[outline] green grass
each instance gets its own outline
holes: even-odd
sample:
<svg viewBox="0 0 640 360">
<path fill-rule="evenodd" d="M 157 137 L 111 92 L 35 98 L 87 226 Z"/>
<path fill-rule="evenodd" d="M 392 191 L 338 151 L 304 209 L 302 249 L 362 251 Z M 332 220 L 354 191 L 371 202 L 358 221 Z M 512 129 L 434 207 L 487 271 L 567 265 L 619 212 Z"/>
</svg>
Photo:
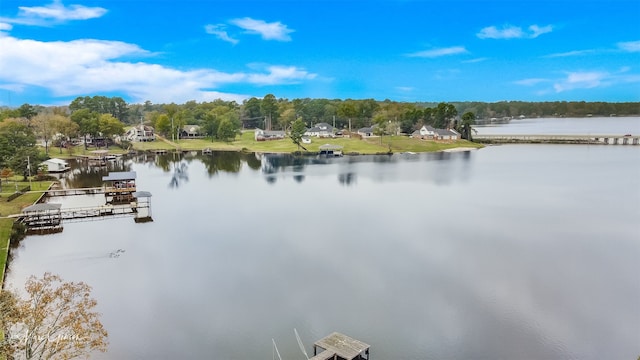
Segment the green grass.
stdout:
<svg viewBox="0 0 640 360">
<path fill-rule="evenodd" d="M 48 156 L 51 158 L 56 158 L 67 159 L 74 158 L 78 156 L 93 156 L 92 150 L 93 151 L 97 150 L 97 148 L 89 148 L 85 150 L 84 145 L 80 145 L 74 146 L 68 149 L 64 149 L 56 148 L 49 148 Z M 99 149 L 101 150 L 108 150 L 110 154 L 123 154 L 127 152 L 127 151 L 117 146 L 111 146 L 107 149 L 103 147 Z M 44 156 L 44 148 L 41 148 L 41 152 Z"/>
<path fill-rule="evenodd" d="M 6 182 L 3 178 L 2 185 L 2 192 L 0 192 L 0 216 L 5 217 L 12 214 L 17 214 L 21 212 L 24 207 L 31 205 L 41 196 L 41 191 L 47 190 L 52 182 L 46 181 L 40 182 L 32 181 L 31 186 L 33 192 L 26 193 L 16 198 L 12 202 L 7 202 L 7 197 L 15 192 L 15 184 L 10 180 Z M 7 259 L 9 247 L 9 242 L 14 220 L 7 218 L 0 218 L 0 280 L 4 282 L 4 271 Z M 30 184 L 27 182 L 18 181 L 17 184 L 19 189 Z"/>
<path fill-rule="evenodd" d="M 390 141 L 392 152 L 430 152 L 462 147 L 481 148 L 483 145 L 463 140 L 444 142 L 415 139 L 404 136 L 386 136 L 381 139 L 377 138 L 358 139 L 354 138 L 312 138 L 312 144 L 302 144 L 309 152 L 318 152 L 321 145 L 326 144 L 331 144 L 343 146 L 343 153 L 347 154 L 352 153 L 365 154 L 388 153 Z M 134 148 L 138 150 L 201 150 L 207 148 L 214 150 L 226 150 L 237 151 L 244 150 L 254 152 L 291 153 L 299 150 L 297 146 L 288 138 L 280 140 L 264 141 L 255 141 L 253 131 L 246 131 L 232 141 L 228 142 L 217 141 L 213 142 L 209 139 L 184 139 L 172 142 L 159 137 L 155 142 L 134 143 Z"/>
</svg>

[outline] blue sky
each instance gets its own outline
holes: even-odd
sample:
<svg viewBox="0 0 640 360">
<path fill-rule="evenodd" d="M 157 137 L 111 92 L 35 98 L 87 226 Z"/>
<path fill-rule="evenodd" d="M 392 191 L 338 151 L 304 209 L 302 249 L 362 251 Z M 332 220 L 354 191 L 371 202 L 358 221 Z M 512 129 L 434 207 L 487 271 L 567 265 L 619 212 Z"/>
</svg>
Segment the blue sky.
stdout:
<svg viewBox="0 0 640 360">
<path fill-rule="evenodd" d="M 502 0 L 487 1 L 337 0 L 314 1 L 218 0 L 112 0 L 108 1 L 86 0 L 25 1 L 0 0 L 0 105 L 18 106 L 24 103 L 48 105 L 67 104 L 78 96 L 92 95 L 119 96 L 134 104 L 149 100 L 155 103 L 244 99 L 272 94 L 279 98 L 384 99 L 413 102 L 466 101 L 640 101 L 640 0 L 575 1 L 563 0 L 514 1 Z"/>
</svg>

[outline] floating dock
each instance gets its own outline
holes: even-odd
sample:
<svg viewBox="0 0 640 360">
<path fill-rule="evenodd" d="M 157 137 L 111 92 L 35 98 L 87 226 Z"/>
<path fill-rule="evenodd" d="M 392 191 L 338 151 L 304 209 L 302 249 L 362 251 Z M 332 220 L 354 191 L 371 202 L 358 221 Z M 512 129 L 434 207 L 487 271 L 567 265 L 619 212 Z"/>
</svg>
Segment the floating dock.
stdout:
<svg viewBox="0 0 640 360">
<path fill-rule="evenodd" d="M 340 333 L 335 332 L 314 343 L 314 356 L 308 360 L 370 360 L 370 345 Z"/>
</svg>

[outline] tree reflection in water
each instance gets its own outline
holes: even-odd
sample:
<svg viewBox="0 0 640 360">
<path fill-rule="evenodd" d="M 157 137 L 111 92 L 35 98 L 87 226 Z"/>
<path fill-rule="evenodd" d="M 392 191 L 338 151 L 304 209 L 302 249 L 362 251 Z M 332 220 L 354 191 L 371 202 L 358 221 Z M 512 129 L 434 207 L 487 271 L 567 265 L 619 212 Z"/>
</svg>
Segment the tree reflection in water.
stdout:
<svg viewBox="0 0 640 360">
<path fill-rule="evenodd" d="M 172 177 L 169 186 L 172 188 L 177 188 L 182 184 L 180 183 L 188 182 L 189 178 L 187 173 L 188 167 L 186 163 L 183 162 L 175 164 L 175 165 Z"/>
</svg>

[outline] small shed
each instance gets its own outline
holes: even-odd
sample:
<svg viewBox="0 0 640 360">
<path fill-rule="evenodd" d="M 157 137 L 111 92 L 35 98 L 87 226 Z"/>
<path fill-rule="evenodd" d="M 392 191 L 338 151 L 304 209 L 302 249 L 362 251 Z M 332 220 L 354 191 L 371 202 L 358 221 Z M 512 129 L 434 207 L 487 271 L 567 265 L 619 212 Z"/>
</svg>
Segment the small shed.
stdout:
<svg viewBox="0 0 640 360">
<path fill-rule="evenodd" d="M 309 360 L 369 360 L 370 345 L 340 333 L 335 332 L 314 343 L 314 357 Z"/>
<path fill-rule="evenodd" d="M 52 158 L 45 161 L 39 165 L 46 166 L 48 172 L 51 173 L 56 173 L 68 171 L 70 167 L 66 161 L 61 159 L 56 158 Z"/>
</svg>

